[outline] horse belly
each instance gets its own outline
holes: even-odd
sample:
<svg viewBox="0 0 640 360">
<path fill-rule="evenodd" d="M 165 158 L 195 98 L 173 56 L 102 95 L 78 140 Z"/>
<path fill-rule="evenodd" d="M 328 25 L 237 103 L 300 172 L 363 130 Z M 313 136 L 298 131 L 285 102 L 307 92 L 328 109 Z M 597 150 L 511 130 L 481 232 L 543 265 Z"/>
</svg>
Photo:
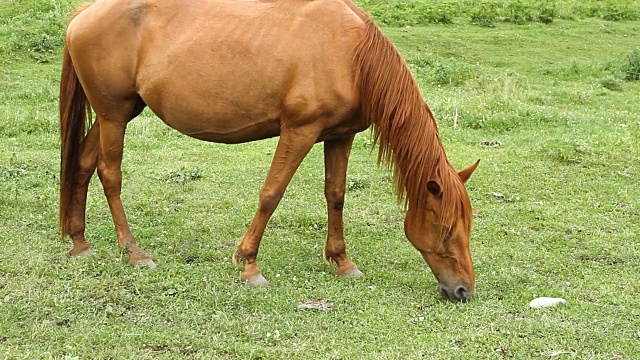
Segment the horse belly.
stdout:
<svg viewBox="0 0 640 360">
<path fill-rule="evenodd" d="M 200 140 L 219 143 L 235 144 L 264 139 L 280 135 L 280 127 L 279 122 L 274 120 L 252 121 L 248 121 L 245 119 L 203 119 L 199 122 L 175 121 L 171 118 L 162 120 L 169 126 L 189 136 Z"/>
<path fill-rule="evenodd" d="M 191 137 L 206 141 L 224 143 L 240 143 L 252 141 L 278 136 L 280 132 L 279 116 L 275 112 L 239 104 L 233 104 L 225 100 L 216 101 L 215 97 L 211 98 L 201 98 L 193 96 L 177 96 L 163 99 L 159 101 L 146 99 L 142 92 L 140 95 L 152 111 L 169 126 L 182 133 Z"/>
<path fill-rule="evenodd" d="M 262 66 L 246 58 L 242 63 L 227 54 L 215 51 L 212 46 L 203 45 L 195 49 L 180 49 L 175 53 L 156 57 L 152 60 L 147 61 L 138 74 L 138 93 L 152 111 L 171 127 L 187 135 L 206 141 L 229 143 L 239 143 L 267 138 L 279 135 L 280 130 L 281 104 L 287 90 L 283 82 L 287 79 L 281 66 L 273 65 Z M 268 76 L 263 75 L 266 71 L 259 68 L 274 68 Z M 209 56 L 198 56 L 193 53 L 204 53 Z"/>
</svg>

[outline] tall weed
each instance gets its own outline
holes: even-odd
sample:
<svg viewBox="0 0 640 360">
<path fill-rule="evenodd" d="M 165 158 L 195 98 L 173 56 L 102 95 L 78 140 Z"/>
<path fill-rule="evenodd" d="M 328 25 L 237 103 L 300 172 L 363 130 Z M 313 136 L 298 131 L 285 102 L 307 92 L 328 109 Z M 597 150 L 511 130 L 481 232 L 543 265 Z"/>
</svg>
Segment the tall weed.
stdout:
<svg viewBox="0 0 640 360">
<path fill-rule="evenodd" d="M 496 3 L 484 2 L 473 8 L 469 12 L 471 23 L 483 27 L 495 27 L 496 22 L 498 22 L 499 17 L 497 5 Z"/>
<path fill-rule="evenodd" d="M 533 20 L 532 10 L 528 4 L 520 1 L 516 1 L 507 3 L 504 9 L 504 21 L 516 24 L 524 24 Z"/>
<path fill-rule="evenodd" d="M 640 80 L 640 49 L 637 49 L 630 52 L 627 57 L 627 61 L 624 66 L 625 78 L 627 80 L 633 81 Z"/>
</svg>

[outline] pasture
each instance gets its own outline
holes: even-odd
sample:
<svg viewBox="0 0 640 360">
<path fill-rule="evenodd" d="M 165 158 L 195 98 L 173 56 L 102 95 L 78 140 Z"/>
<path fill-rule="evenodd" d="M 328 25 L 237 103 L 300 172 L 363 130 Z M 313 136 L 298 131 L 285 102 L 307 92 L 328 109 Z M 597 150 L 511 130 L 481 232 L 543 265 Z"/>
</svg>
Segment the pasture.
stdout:
<svg viewBox="0 0 640 360">
<path fill-rule="evenodd" d="M 117 249 L 111 216 L 97 177 L 90 184 L 86 232 L 95 254 L 84 258 L 67 258 L 70 242 L 59 240 L 58 226 L 59 139 L 57 105 L 62 27 L 72 7 L 69 2 L 2 0 L 0 10 L 0 357 L 13 359 L 158 358 L 247 359 L 565 359 L 633 359 L 640 356 L 640 186 L 640 80 L 640 36 L 637 1 L 556 2 L 549 22 L 537 17 L 543 10 L 518 1 L 430 2 L 435 12 L 424 11 L 426 0 L 404 4 L 425 14 L 450 12 L 449 21 L 431 21 L 427 16 L 404 23 L 403 2 L 362 1 L 407 61 L 435 115 L 449 159 L 459 169 L 480 158 L 482 163 L 467 184 L 475 214 L 471 245 L 476 272 L 476 294 L 468 304 L 441 300 L 428 265 L 404 237 L 402 205 L 397 204 L 389 171 L 376 165 L 377 149 L 372 149 L 369 131 L 357 136 L 349 163 L 345 209 L 345 238 L 349 255 L 366 276 L 354 279 L 334 277 L 321 257 L 326 231 L 322 144 L 317 144 L 301 165 L 265 233 L 259 257 L 270 286 L 258 289 L 241 284 L 230 257 L 253 215 L 277 139 L 238 145 L 210 144 L 191 139 L 165 126 L 147 110 L 129 126 L 125 140 L 123 199 L 134 234 L 159 266 L 153 270 L 128 267 L 127 254 Z M 527 302 L 538 296 L 563 297 L 568 303 L 552 309 L 530 310 Z M 299 302 L 320 299 L 334 303 L 330 310 L 296 309 Z M 511 22 L 515 9 L 531 15 Z"/>
</svg>

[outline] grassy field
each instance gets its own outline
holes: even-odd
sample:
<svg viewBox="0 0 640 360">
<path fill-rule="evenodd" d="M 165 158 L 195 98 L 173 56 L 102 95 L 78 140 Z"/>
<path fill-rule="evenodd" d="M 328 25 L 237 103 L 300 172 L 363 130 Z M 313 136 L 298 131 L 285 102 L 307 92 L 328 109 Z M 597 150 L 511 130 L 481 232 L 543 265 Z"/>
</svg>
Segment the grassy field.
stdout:
<svg viewBox="0 0 640 360">
<path fill-rule="evenodd" d="M 437 281 L 403 235 L 403 208 L 395 203 L 390 174 L 378 167 L 368 132 L 357 136 L 349 168 L 345 221 L 348 252 L 366 276 L 358 279 L 335 278 L 321 259 L 326 227 L 321 143 L 314 148 L 302 165 L 268 227 L 260 253 L 261 268 L 271 284 L 265 288 L 248 288 L 237 280 L 240 269 L 231 265 L 231 255 L 254 214 L 259 189 L 269 166 L 276 139 L 232 146 L 199 142 L 174 132 L 147 112 L 129 126 L 125 147 L 123 200 L 139 244 L 153 255 L 158 267 L 154 270 L 126 267 L 127 256 L 118 250 L 110 214 L 97 178 L 90 187 L 87 236 L 96 253 L 86 258 L 67 258 L 68 244 L 57 236 L 59 159 L 57 103 L 61 22 L 69 8 L 66 2 L 0 0 L 0 291 L 0 358 L 57 359 L 113 358 L 292 359 L 631 359 L 640 358 L 640 185 L 640 82 L 633 79 L 640 62 L 640 22 L 635 18 L 612 22 L 597 13 L 571 17 L 555 16 L 551 24 L 533 20 L 520 24 L 505 20 L 500 9 L 492 28 L 475 23 L 469 15 L 481 7 L 461 7 L 448 25 L 426 23 L 419 27 L 382 27 L 407 60 L 437 118 L 450 159 L 459 169 L 481 158 L 481 165 L 467 185 L 475 215 L 472 243 L 478 290 L 472 302 L 461 304 L 440 299 L 435 289 Z M 563 297 L 568 303 L 555 309 L 531 310 L 527 302 L 538 296 Z M 567 7 L 593 4 L 637 10 L 635 2 L 566 2 L 554 2 L 558 15 Z M 298 310 L 297 302 L 321 298 L 335 303 L 330 311 Z M 361 2 L 382 20 L 394 12 L 382 2 Z M 501 9 L 514 2 L 492 2 Z"/>
</svg>

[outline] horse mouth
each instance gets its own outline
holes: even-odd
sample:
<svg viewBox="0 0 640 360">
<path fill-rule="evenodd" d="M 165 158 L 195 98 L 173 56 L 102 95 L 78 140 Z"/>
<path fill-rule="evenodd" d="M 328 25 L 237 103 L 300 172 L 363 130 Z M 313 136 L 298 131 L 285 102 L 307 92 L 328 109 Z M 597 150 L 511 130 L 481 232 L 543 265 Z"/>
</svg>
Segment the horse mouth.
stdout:
<svg viewBox="0 0 640 360">
<path fill-rule="evenodd" d="M 469 290 L 468 286 L 462 285 L 457 285 L 452 289 L 447 286 L 443 284 L 439 284 L 437 288 L 439 293 L 443 298 L 455 301 L 463 302 L 467 302 L 472 298 L 473 294 L 473 290 Z"/>
</svg>

